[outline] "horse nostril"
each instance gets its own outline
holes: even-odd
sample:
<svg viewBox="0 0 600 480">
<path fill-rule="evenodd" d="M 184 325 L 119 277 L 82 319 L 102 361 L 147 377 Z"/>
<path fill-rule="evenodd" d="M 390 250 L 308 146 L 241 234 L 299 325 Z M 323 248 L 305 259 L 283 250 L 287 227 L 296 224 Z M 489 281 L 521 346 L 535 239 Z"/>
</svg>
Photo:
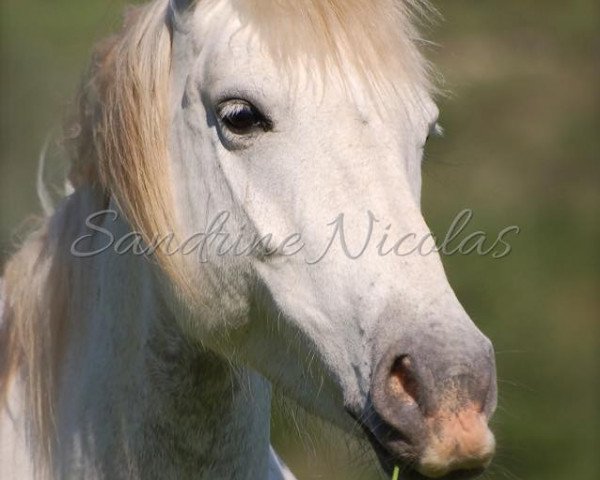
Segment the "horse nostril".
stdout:
<svg viewBox="0 0 600 480">
<path fill-rule="evenodd" d="M 390 393 L 403 403 L 418 404 L 419 400 L 419 386 L 412 360 L 409 355 L 403 355 L 396 358 L 393 363 L 390 372 L 388 383 Z"/>
</svg>

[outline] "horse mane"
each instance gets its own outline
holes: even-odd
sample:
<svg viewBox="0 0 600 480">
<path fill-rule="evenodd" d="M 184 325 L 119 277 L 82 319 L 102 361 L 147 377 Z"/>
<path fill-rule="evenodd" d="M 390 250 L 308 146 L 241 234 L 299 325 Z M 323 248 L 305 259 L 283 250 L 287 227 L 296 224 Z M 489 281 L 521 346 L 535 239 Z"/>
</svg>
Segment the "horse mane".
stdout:
<svg viewBox="0 0 600 480">
<path fill-rule="evenodd" d="M 4 275 L 4 310 L 0 324 L 0 409 L 4 408 L 8 391 L 18 373 L 23 378 L 25 409 L 31 416 L 29 424 L 34 461 L 41 476 L 51 473 L 55 432 L 54 413 L 60 367 L 68 340 L 70 314 L 75 308 L 73 292 L 85 270 L 85 264 L 71 257 L 69 248 L 84 226 L 87 216 L 106 207 L 109 198 L 113 198 L 133 228 L 142 233 L 147 241 L 176 230 L 168 160 L 169 90 L 171 67 L 171 0 L 155 0 L 147 5 L 130 10 L 121 32 L 100 43 L 93 54 L 90 68 L 80 88 L 69 180 L 75 189 L 23 244 L 7 264 Z M 417 0 L 231 0 L 243 21 L 253 24 L 268 46 L 285 61 L 300 47 L 308 57 L 341 59 L 346 54 L 372 80 L 383 65 L 395 65 L 423 87 L 428 85 L 426 63 L 412 44 L 419 37 L 411 22 L 410 11 L 423 12 L 425 3 Z M 158 248 L 154 258 L 182 298 L 192 298 L 192 289 L 179 256 L 170 256 Z M 283 24 L 294 27 L 287 33 L 282 31 L 278 18 L 296 19 Z M 374 33 L 372 42 L 360 41 L 366 31 Z"/>
<path fill-rule="evenodd" d="M 0 332 L 0 408 L 4 408 L 9 389 L 16 374 L 22 374 L 24 391 L 25 410 L 31 417 L 28 423 L 33 454 L 38 476 L 51 475 L 52 454 L 55 441 L 54 407 L 57 397 L 57 382 L 67 340 L 69 312 L 73 309 L 71 294 L 86 265 L 70 256 L 70 245 L 81 233 L 87 216 L 106 207 L 109 196 L 115 199 L 131 225 L 141 232 L 166 232 L 173 225 L 167 156 L 168 106 L 171 43 L 168 21 L 168 0 L 158 0 L 130 11 L 121 32 L 99 44 L 94 53 L 89 71 L 80 88 L 75 134 L 71 140 L 73 149 L 69 179 L 76 192 L 63 200 L 51 216 L 43 219 L 39 228 L 28 236 L 21 248 L 7 263 L 4 273 L 4 309 Z M 157 250 L 157 260 L 172 279 L 183 284 L 171 258 Z"/>
</svg>

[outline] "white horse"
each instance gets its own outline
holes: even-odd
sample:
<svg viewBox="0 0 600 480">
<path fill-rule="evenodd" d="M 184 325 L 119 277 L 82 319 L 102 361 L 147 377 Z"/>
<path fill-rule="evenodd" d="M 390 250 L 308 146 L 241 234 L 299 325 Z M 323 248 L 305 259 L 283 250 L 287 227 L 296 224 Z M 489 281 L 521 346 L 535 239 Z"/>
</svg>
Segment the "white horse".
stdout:
<svg viewBox="0 0 600 480">
<path fill-rule="evenodd" d="M 70 177 L 73 189 L 9 263 L 4 274 L 4 311 L 0 341 L 0 478 L 280 479 L 293 478 L 270 447 L 269 429 L 271 382 L 312 412 L 370 442 L 387 474 L 399 465 L 408 479 L 477 474 L 490 463 L 495 441 L 487 425 L 497 399 L 492 343 L 473 325 L 448 284 L 437 254 L 403 248 L 410 245 L 428 246 L 428 229 L 420 212 L 421 159 L 426 139 L 438 121 L 425 63 L 417 48 L 419 38 L 409 11 L 427 12 L 417 0 L 157 0 L 132 12 L 122 32 L 99 47 L 81 94 L 79 125 Z M 141 256 L 133 247 L 157 247 Z"/>
</svg>

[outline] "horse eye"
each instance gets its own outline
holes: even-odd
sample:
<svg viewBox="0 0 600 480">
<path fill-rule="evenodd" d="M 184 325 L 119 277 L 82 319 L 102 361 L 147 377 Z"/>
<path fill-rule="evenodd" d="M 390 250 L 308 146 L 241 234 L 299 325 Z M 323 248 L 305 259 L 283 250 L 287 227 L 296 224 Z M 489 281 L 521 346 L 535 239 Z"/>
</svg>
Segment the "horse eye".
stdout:
<svg viewBox="0 0 600 480">
<path fill-rule="evenodd" d="M 226 100 L 218 106 L 218 114 L 224 126 L 229 130 L 238 135 L 245 135 L 253 132 L 259 129 L 266 131 L 270 130 L 271 126 L 270 122 L 251 104 L 244 100 Z"/>
</svg>

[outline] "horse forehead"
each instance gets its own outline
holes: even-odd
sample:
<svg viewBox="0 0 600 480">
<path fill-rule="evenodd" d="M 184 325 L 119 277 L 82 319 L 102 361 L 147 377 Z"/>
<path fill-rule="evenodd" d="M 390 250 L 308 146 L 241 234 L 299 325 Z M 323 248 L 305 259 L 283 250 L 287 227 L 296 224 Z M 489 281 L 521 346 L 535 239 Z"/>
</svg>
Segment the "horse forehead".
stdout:
<svg viewBox="0 0 600 480">
<path fill-rule="evenodd" d="M 228 0 L 202 3 L 202 8 L 197 8 L 194 13 L 192 28 L 185 31 L 194 37 L 193 43 L 197 52 L 204 49 L 209 51 L 213 58 L 218 54 L 222 63 L 228 58 L 237 65 L 264 63 L 265 67 L 285 71 L 288 65 L 295 78 L 301 69 L 311 79 L 321 73 L 338 73 L 342 76 L 364 67 L 366 60 L 357 59 L 351 45 L 345 45 L 344 33 L 339 31 L 327 32 L 328 36 L 343 36 L 333 42 L 337 47 L 321 45 L 317 52 L 307 46 L 302 46 L 306 42 L 290 34 L 290 38 L 295 39 L 297 47 L 282 51 L 277 48 L 284 39 L 265 36 L 263 30 L 265 25 L 258 25 L 255 20 L 242 19 L 238 6 Z M 400 83 L 415 83 L 418 88 L 418 76 L 405 71 L 405 78 L 394 77 L 403 73 L 388 65 L 374 63 L 371 67 L 379 71 L 370 73 L 364 76 L 374 78 L 381 73 L 389 73 L 389 80 Z M 365 31 L 364 35 L 356 35 L 356 45 L 360 43 L 358 38 L 364 38 L 364 43 L 369 43 L 370 34 Z M 278 22 L 271 14 L 270 22 Z M 282 18 L 280 23 L 291 22 Z M 286 31 L 280 31 L 281 35 L 285 37 Z M 395 58 L 402 58 L 400 51 Z M 416 60 L 412 63 L 419 64 L 422 60 Z M 314 29 L 319 29 L 318 25 L 313 25 Z M 341 68 L 343 72 L 335 72 Z M 428 85 L 422 85 L 426 90 Z M 292 20 L 291 27 L 295 24 Z"/>
<path fill-rule="evenodd" d="M 211 21 L 211 16 L 197 16 L 196 27 L 186 34 L 194 36 L 192 43 L 196 52 L 200 56 L 194 58 L 194 63 L 187 67 L 197 69 L 193 73 L 201 76 L 205 86 L 210 87 L 220 84 L 243 84 L 247 88 L 253 88 L 259 90 L 267 85 L 273 86 L 277 84 L 276 73 L 278 69 L 274 61 L 260 44 L 259 40 L 252 33 L 251 29 L 243 26 L 236 15 L 224 12 L 219 15 L 219 20 Z"/>
<path fill-rule="evenodd" d="M 243 23 L 236 10 L 228 0 L 208 3 L 206 9 L 197 9 L 194 17 L 195 27 L 188 32 L 195 36 L 193 43 L 203 59 L 202 68 L 195 72 L 206 89 L 218 94 L 253 93 L 266 100 L 273 99 L 280 104 L 287 102 L 289 107 L 298 106 L 309 110 L 318 109 L 321 115 L 349 112 L 366 123 L 375 117 L 389 124 L 390 128 L 401 126 L 404 132 L 415 132 L 420 138 L 436 121 L 439 113 L 426 85 L 412 84 L 405 79 L 388 78 L 390 85 L 398 84 L 385 94 L 373 94 L 380 86 L 368 85 L 367 77 L 356 71 L 356 66 L 350 60 L 339 69 L 339 65 L 329 68 L 300 55 L 296 58 L 291 58 L 284 64 L 272 57 L 272 51 L 267 48 L 251 24 Z"/>
<path fill-rule="evenodd" d="M 232 28 L 231 33 L 222 32 L 207 45 L 202 66 L 195 74 L 200 76 L 198 83 L 212 93 L 241 94 L 247 93 L 257 95 L 260 99 L 290 106 L 300 107 L 298 111 L 318 110 L 323 115 L 350 112 L 366 124 L 375 115 L 381 120 L 393 120 L 392 126 L 402 119 L 419 131 L 436 121 L 439 112 L 435 103 L 427 91 L 416 86 L 397 90 L 385 97 L 374 99 L 373 92 L 361 76 L 350 68 L 345 71 L 330 71 L 318 72 L 306 67 L 301 58 L 285 66 L 280 65 L 270 56 L 269 52 L 261 47 L 257 38 Z M 398 110 L 402 110 L 402 117 L 397 116 Z"/>
</svg>

